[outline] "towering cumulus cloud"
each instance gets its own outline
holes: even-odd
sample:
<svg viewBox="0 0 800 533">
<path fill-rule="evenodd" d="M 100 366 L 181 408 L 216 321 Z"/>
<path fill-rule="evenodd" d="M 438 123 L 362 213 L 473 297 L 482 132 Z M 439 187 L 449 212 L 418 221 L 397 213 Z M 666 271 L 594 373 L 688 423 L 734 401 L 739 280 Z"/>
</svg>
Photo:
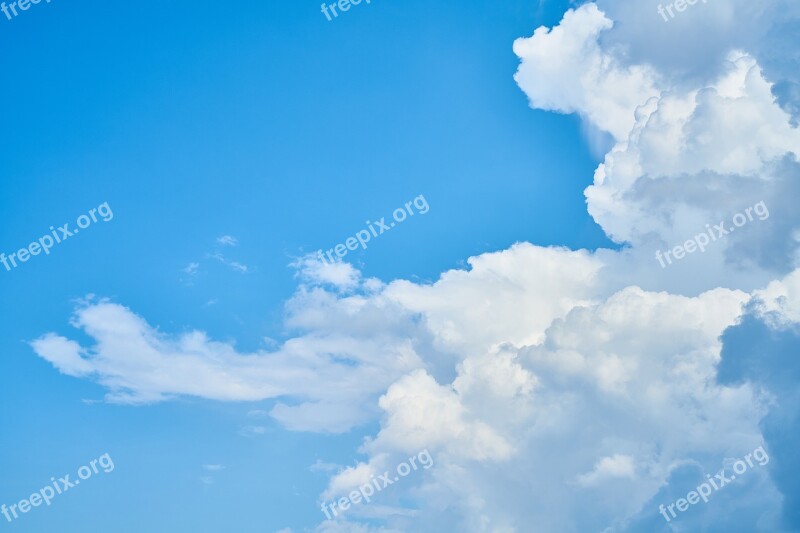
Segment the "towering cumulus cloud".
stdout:
<svg viewBox="0 0 800 533">
<path fill-rule="evenodd" d="M 302 282 L 287 306 L 287 325 L 302 333 L 271 352 L 241 353 L 231 344 L 212 340 L 202 332 L 169 336 L 118 302 L 85 301 L 76 309 L 72 324 L 93 340 L 87 346 L 51 332 L 32 342 L 33 350 L 63 373 L 103 384 L 113 402 L 149 403 L 186 395 L 225 401 L 274 399 L 271 415 L 295 431 L 340 432 L 376 420 L 381 426 L 359 448 L 365 460 L 334 475 L 321 499 L 346 494 L 426 448 L 436 464 L 381 492 L 371 506 L 353 506 L 346 514 L 320 524 L 319 531 L 613 532 L 694 531 L 795 531 L 800 525 L 796 510 L 800 487 L 781 466 L 799 464 L 788 443 L 797 436 L 799 403 L 779 369 L 787 359 L 768 355 L 780 333 L 783 351 L 799 345 L 794 331 L 800 318 L 798 189 L 800 185 L 797 72 L 793 58 L 779 58 L 768 48 L 787 41 L 798 20 L 797 2 L 714 1 L 666 24 L 656 13 L 657 3 L 609 1 L 569 10 L 554 28 L 540 28 L 512 45 L 521 63 L 514 78 L 533 108 L 579 115 L 593 130 L 607 134 L 611 146 L 585 192 L 590 214 L 623 250 L 576 251 L 524 243 L 469 259 L 469 269 L 444 272 L 434 284 L 366 279 L 348 264 L 327 264 L 310 257 L 296 264 Z M 704 505 L 695 505 L 669 526 L 658 512 L 659 505 L 675 501 L 725 465 L 764 444 L 772 460 Z M 761 201 L 769 208 L 769 220 L 733 231 L 714 246 L 662 270 L 654 255 Z M 762 332 L 739 346 L 743 327 Z"/>
</svg>

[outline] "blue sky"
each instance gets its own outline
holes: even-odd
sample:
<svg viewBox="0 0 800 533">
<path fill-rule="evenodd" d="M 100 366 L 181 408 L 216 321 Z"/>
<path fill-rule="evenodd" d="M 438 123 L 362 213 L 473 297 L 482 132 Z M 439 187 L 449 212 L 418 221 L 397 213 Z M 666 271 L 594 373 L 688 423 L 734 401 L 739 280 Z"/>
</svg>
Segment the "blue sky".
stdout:
<svg viewBox="0 0 800 533">
<path fill-rule="evenodd" d="M 246 417 L 259 403 L 214 404 L 191 399 L 139 408 L 81 402 L 103 398 L 102 388 L 57 374 L 24 343 L 51 329 L 72 333 L 67 321 L 74 299 L 93 293 L 126 303 L 173 333 L 197 327 L 247 350 L 262 347 L 262 337 L 283 338 L 282 305 L 296 287 L 290 261 L 306 252 L 334 246 L 373 220 L 422 193 L 430 203 L 430 212 L 386 235 L 355 257 L 369 275 L 430 280 L 474 254 L 505 247 L 518 240 L 592 248 L 608 242 L 580 204 L 584 183 L 595 162 L 580 143 L 579 123 L 574 118 L 524 112 L 528 104 L 511 79 L 517 63 L 509 42 L 547 16 L 530 2 L 514 2 L 499 9 L 491 4 L 375 2 L 328 23 L 315 4 L 244 2 L 231 6 L 175 2 L 156 6 L 43 3 L 2 24 L 0 41 L 9 52 L 4 61 L 3 179 L 1 243 L 8 254 L 106 201 L 115 217 L 0 278 L 6 301 L 18 301 L 2 324 L 4 417 L 1 500 L 11 503 L 36 490 L 54 474 L 68 472 L 108 450 L 118 466 L 113 475 L 71 495 L 70 501 L 1 527 L 40 532 L 91 515 L 98 531 L 171 531 L 178 523 L 194 530 L 264 531 L 312 526 L 323 517 L 315 503 L 327 479 L 307 469 L 317 460 L 351 464 L 363 431 L 324 437 L 282 430 L 278 424 Z M 244 275 L 206 257 L 219 249 L 217 237 L 234 234 L 240 245 L 223 252 L 254 270 Z M 211 486 L 200 482 L 208 463 L 227 465 Z M 268 433 L 245 438 L 238 434 L 246 426 L 269 427 Z M 202 264 L 191 285 L 182 270 L 193 261 Z M 472 37 L 466 47 L 460 38 L 466 30 Z"/>
<path fill-rule="evenodd" d="M 789 385 L 724 355 L 795 348 L 796 210 L 791 203 L 797 177 L 796 64 L 774 58 L 775 45 L 796 46 L 796 7 L 778 13 L 736 2 L 737 19 L 722 7 L 696 6 L 668 24 L 656 17 L 654 3 L 627 10 L 616 0 L 574 8 L 569 1 L 439 2 L 372 0 L 328 22 L 316 3 L 239 2 L 231 5 L 172 2 L 152 6 L 51 1 L 1 20 L 2 76 L 0 251 L 8 255 L 106 202 L 114 215 L 9 271 L 0 266 L 0 291 L 4 297 L 0 366 L 0 503 L 12 504 L 107 452 L 116 468 L 10 523 L 0 516 L 0 531 L 72 531 L 452 531 L 688 530 L 744 500 L 752 486 L 677 526 L 662 522 L 656 507 L 676 485 L 685 493 L 680 466 L 692 460 L 710 470 L 764 442 L 793 469 L 798 461 L 781 443 L 796 436 L 797 403 Z M 644 392 L 664 386 L 630 348 L 696 367 L 715 390 L 670 388 L 688 403 L 735 397 L 725 408 L 698 414 L 699 423 L 649 436 L 646 423 L 622 437 L 605 434 L 579 415 L 583 401 L 619 421 L 612 395 L 638 398 L 626 385 L 639 374 Z M 365 471 L 377 471 L 427 447 L 438 464 L 337 525 L 326 523 L 319 505 Z M 771 205 L 769 221 L 743 229 L 718 249 L 663 270 L 652 260 L 653 247 L 667 248 L 760 199 Z M 780 500 L 795 501 L 798 489 L 785 470 L 756 478 L 766 497 L 732 522 L 794 532 L 800 521 L 781 511 Z M 334 246 L 422 194 L 430 206 L 333 266 L 317 265 L 307 254 Z M 542 472 L 536 461 L 560 448 L 535 404 L 570 421 L 556 433 L 573 439 L 584 432 L 600 444 L 571 447 L 544 469 L 559 489 L 516 478 Z M 610 500 L 573 523 L 566 516 L 607 481 Z M 680 434 L 715 430 L 732 434 L 725 447 L 681 440 Z M 540 495 L 546 490 L 571 504 L 526 508 L 519 494 Z M 752 382 L 785 399 L 781 412 L 770 414 Z M 683 40 L 703 51 L 679 60 L 663 52 Z M 668 406 L 641 400 L 643 417 L 672 418 Z M 411 404 L 436 415 L 414 425 Z M 575 352 L 587 358 L 580 371 L 566 363 Z M 795 421 L 788 432 L 775 429 L 781 415 Z M 675 151 L 669 141 L 676 130 L 686 136 Z M 698 107 L 686 116 L 677 111 L 688 100 Z M 677 318 L 661 328 L 658 313 Z M 755 21 L 743 38 L 740 23 Z M 767 260 L 778 249 L 786 260 Z"/>
</svg>

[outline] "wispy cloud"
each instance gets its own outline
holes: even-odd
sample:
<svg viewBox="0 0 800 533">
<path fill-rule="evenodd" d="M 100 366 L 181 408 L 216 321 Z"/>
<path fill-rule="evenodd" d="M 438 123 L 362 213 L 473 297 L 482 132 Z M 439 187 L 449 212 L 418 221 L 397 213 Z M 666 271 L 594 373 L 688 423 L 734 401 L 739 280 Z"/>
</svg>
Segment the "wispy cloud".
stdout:
<svg viewBox="0 0 800 533">
<path fill-rule="evenodd" d="M 208 472 L 219 472 L 227 468 L 223 465 L 219 464 L 205 464 L 201 465 L 202 469 Z M 204 475 L 199 478 L 202 483 L 206 485 L 211 485 L 215 483 L 215 478 L 210 475 Z"/>
<path fill-rule="evenodd" d="M 210 257 L 228 266 L 234 270 L 238 271 L 242 273 L 247 273 L 251 271 L 250 267 L 236 261 L 231 261 L 226 259 L 221 253 L 217 252 L 213 254 L 209 254 L 209 258 Z"/>
<path fill-rule="evenodd" d="M 252 272 L 253 268 L 238 261 L 230 260 L 223 255 L 219 250 L 212 253 L 206 253 L 204 257 L 213 259 L 227 266 L 233 270 L 244 274 Z M 188 277 L 182 280 L 189 285 L 193 284 L 193 279 L 198 275 L 201 264 L 198 262 L 192 261 L 180 271 Z M 216 238 L 217 245 L 224 247 L 234 247 L 238 245 L 238 239 L 229 235 L 224 235 Z M 206 305 L 213 305 L 217 300 L 210 300 Z"/>
<path fill-rule="evenodd" d="M 260 426 L 246 426 L 241 428 L 238 434 L 244 437 L 252 437 L 258 435 L 262 435 L 266 433 L 266 427 Z"/>
<path fill-rule="evenodd" d="M 216 241 L 219 244 L 223 246 L 238 246 L 238 239 L 232 236 L 228 235 L 224 235 L 217 238 Z"/>
<path fill-rule="evenodd" d="M 319 472 L 330 473 L 338 471 L 340 469 L 338 464 L 324 462 L 319 459 L 317 459 L 315 463 L 310 466 L 309 469 L 312 472 Z"/>
<path fill-rule="evenodd" d="M 194 262 L 190 262 L 184 269 L 181 270 L 185 273 L 191 276 L 197 275 L 196 274 L 199 268 L 199 263 Z"/>
</svg>

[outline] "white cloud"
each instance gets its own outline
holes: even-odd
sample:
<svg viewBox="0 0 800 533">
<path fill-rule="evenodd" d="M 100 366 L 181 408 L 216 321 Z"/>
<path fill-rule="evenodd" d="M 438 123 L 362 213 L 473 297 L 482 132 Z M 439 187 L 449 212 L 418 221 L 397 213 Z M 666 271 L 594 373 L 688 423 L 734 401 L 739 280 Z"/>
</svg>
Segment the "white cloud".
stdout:
<svg viewBox="0 0 800 533">
<path fill-rule="evenodd" d="M 756 2 L 749 0 L 727 0 L 723 2 L 708 1 L 691 7 L 666 23 L 658 13 L 658 6 L 671 3 L 660 0 L 644 0 L 634 3 L 623 0 L 598 0 L 598 6 L 616 23 L 613 31 L 604 37 L 603 44 L 606 49 L 621 49 L 631 63 L 651 65 L 675 85 L 700 82 L 716 76 L 724 59 L 732 49 L 748 50 L 763 63 L 769 64 L 771 76 L 777 81 L 784 76 L 798 76 L 792 71 L 792 59 L 798 56 L 790 52 L 796 45 L 796 32 L 800 8 L 795 0 L 772 0 L 768 2 Z"/>
<path fill-rule="evenodd" d="M 183 270 L 183 272 L 191 276 L 192 276 L 196 275 L 199 268 L 199 263 L 194 262 L 190 262 Z"/>
<path fill-rule="evenodd" d="M 611 237 L 639 245 L 644 244 L 649 237 L 656 236 L 666 243 L 682 241 L 703 230 L 707 223 L 729 218 L 733 214 L 762 200 L 768 204 L 787 185 L 777 173 L 782 171 L 776 165 L 788 154 L 800 155 L 800 130 L 791 127 L 789 117 L 774 101 L 771 90 L 754 60 L 745 54 L 732 55 L 726 71 L 717 82 L 702 89 L 679 94 L 669 93 L 642 103 L 638 111 L 636 125 L 627 141 L 616 146 L 597 170 L 594 184 L 586 192 L 590 212 Z"/>
<path fill-rule="evenodd" d="M 82 350 L 78 343 L 50 333 L 32 342 L 31 345 L 37 353 L 64 374 L 77 377 L 85 376 L 94 372 L 94 368 L 87 360 L 82 357 Z"/>
<path fill-rule="evenodd" d="M 223 246 L 238 246 L 238 241 L 235 237 L 228 235 L 224 235 L 217 238 L 216 241 L 219 244 Z"/>
<path fill-rule="evenodd" d="M 568 12 L 557 28 L 541 28 L 513 45 L 522 62 L 515 78 L 535 108 L 578 114 L 594 128 L 611 134 L 615 141 L 586 192 L 589 212 L 613 239 L 631 244 L 625 250 L 573 251 L 524 243 L 469 259 L 469 269 L 446 271 L 434 284 L 366 279 L 348 263 L 327 264 L 310 255 L 294 262 L 301 285 L 286 306 L 286 326 L 298 334 L 272 350 L 244 353 L 199 331 L 169 335 L 122 305 L 105 301 L 80 303 L 72 323 L 92 341 L 82 344 L 51 332 L 32 342 L 35 352 L 65 374 L 96 379 L 114 402 L 144 403 L 185 395 L 225 401 L 275 401 L 271 415 L 289 429 L 338 432 L 376 420 L 381 426 L 359 449 L 367 458 L 333 475 L 323 497 L 341 495 L 425 448 L 436 458 L 435 468 L 418 472 L 357 511 L 381 517 L 390 529 L 378 529 L 351 521 L 322 522 L 318 532 L 418 531 L 517 532 L 534 525 L 542 531 L 625 531 L 633 519 L 658 512 L 649 506 L 677 466 L 692 462 L 711 472 L 723 457 L 737 457 L 761 444 L 760 423 L 768 407 L 764 394 L 750 385 L 722 386 L 716 382 L 723 332 L 739 320 L 754 288 L 759 311 L 781 325 L 800 320 L 800 276 L 796 270 L 799 218 L 794 204 L 798 191 L 800 135 L 773 92 L 780 69 L 756 42 L 774 20 L 774 10 L 739 0 L 699 6 L 668 25 L 656 18 L 655 5 L 607 0 L 610 17 L 591 3 Z M 770 209 L 769 224 L 749 226 L 716 247 L 662 271 L 652 255 L 763 199 Z M 697 58 L 684 63 L 657 53 L 658 46 L 636 46 L 650 34 L 655 41 L 679 42 Z M 635 27 L 630 18 L 648 9 L 654 18 Z M 703 21 L 708 22 L 708 47 L 701 48 Z M 243 434 L 265 433 L 263 426 L 247 426 Z M 747 34 L 748 15 L 753 17 L 753 33 Z M 760 525 L 774 526 L 766 513 Z"/>
<path fill-rule="evenodd" d="M 773 327 L 782 328 L 795 324 L 800 323 L 800 269 L 797 269 L 782 279 L 773 281 L 764 289 L 756 292 L 756 308 L 759 314 L 769 322 Z"/>
<path fill-rule="evenodd" d="M 606 479 L 617 478 L 622 478 L 635 479 L 635 462 L 633 457 L 621 454 L 614 454 L 616 455 L 604 457 L 597 462 L 592 471 L 578 476 L 578 483 L 583 486 L 596 486 Z"/>
<path fill-rule="evenodd" d="M 758 421 L 764 410 L 749 387 L 729 388 L 713 385 L 721 347 L 718 336 L 740 316 L 747 294 L 719 289 L 691 298 L 628 288 L 595 305 L 575 307 L 565 318 L 555 320 L 540 343 L 518 348 L 506 347 L 494 353 L 466 357 L 452 386 L 440 385 L 418 371 L 393 385 L 380 404 L 386 412 L 379 434 L 363 446 L 372 459 L 389 463 L 425 445 L 438 460 L 419 492 L 435 499 L 414 522 L 421 531 L 435 531 L 437 498 L 457 506 L 460 518 L 455 527 L 469 531 L 501 529 L 530 522 L 544 524 L 543 531 L 570 531 L 582 510 L 593 509 L 595 529 L 636 514 L 664 483 L 673 464 L 694 456 L 732 456 L 759 443 Z M 522 506 L 513 495 L 535 493 L 541 498 L 535 505 Z M 597 493 L 585 489 L 599 489 L 616 488 L 596 507 Z M 378 467 L 365 471 L 362 477 L 382 469 Z M 359 481 L 341 482 L 343 488 Z M 482 361 L 491 357 L 497 364 Z"/>
<path fill-rule="evenodd" d="M 626 65 L 603 51 L 598 43 L 598 37 L 614 25 L 594 4 L 590 3 L 576 10 L 568 10 L 560 25 L 551 29 L 539 27 L 530 38 L 519 38 L 514 43 L 513 50 L 522 60 L 514 79 L 528 96 L 532 107 L 564 113 L 577 113 L 584 116 L 602 130 L 610 133 L 618 140 L 625 139 L 633 126 L 635 108 L 658 94 L 656 87 L 657 73 L 646 65 Z"/>
<path fill-rule="evenodd" d="M 208 256 L 212 258 L 227 266 L 236 271 L 243 273 L 249 273 L 253 269 L 244 264 L 226 259 L 221 253 L 216 252 Z"/>
<path fill-rule="evenodd" d="M 328 463 L 317 459 L 315 463 L 308 468 L 312 472 L 321 472 L 330 473 L 339 470 L 339 466 L 334 463 Z"/>
<path fill-rule="evenodd" d="M 617 142 L 596 171 L 593 184 L 585 190 L 589 212 L 611 238 L 632 248 L 608 260 L 624 279 L 635 279 L 645 287 L 695 294 L 719 285 L 753 290 L 797 266 L 800 214 L 789 200 L 800 194 L 800 163 L 800 131 L 775 97 L 774 80 L 785 78 L 773 65 L 769 79 L 757 59 L 770 55 L 751 38 L 754 34 L 764 37 L 784 19 L 800 20 L 800 7 L 779 0 L 780 7 L 742 1 L 698 6 L 667 25 L 656 13 L 657 3 L 646 1 L 634 5 L 610 0 L 601 3 L 622 20 L 617 25 L 592 2 L 568 12 L 555 28 L 538 28 L 532 37 L 515 41 L 514 48 L 521 61 L 516 80 L 535 108 L 578 114 L 592 127 L 612 133 Z M 724 220 L 730 225 L 731 217 L 763 200 L 772 214 L 768 222 L 745 227 L 702 253 L 695 253 L 664 272 L 654 271 L 656 250 L 669 250 Z M 683 56 L 680 62 L 658 54 L 664 50 L 673 55 L 684 49 L 704 74 L 679 68 L 692 61 Z"/>
<path fill-rule="evenodd" d="M 342 290 L 350 290 L 356 288 L 359 284 L 361 273 L 350 264 L 342 261 L 331 263 L 322 260 L 314 254 L 309 254 L 291 263 L 291 266 L 296 269 L 299 277 L 306 282 L 316 285 L 323 285 L 328 284 Z"/>
<path fill-rule="evenodd" d="M 322 524 L 315 530 L 322 533 L 404 533 L 400 530 L 381 527 L 373 527 L 368 525 L 350 522 L 343 520 L 339 520 L 335 521 L 329 521 Z"/>
<path fill-rule="evenodd" d="M 241 428 L 238 433 L 240 436 L 247 437 L 253 437 L 258 435 L 262 435 L 266 434 L 267 428 L 262 426 L 247 425 Z"/>
<path fill-rule="evenodd" d="M 280 403 L 271 411 L 274 417 L 296 429 L 339 432 L 369 419 L 377 412 L 377 406 L 365 401 L 371 397 L 375 399 L 400 375 L 423 364 L 409 342 L 401 338 L 402 328 L 394 335 L 385 335 L 387 327 L 404 320 L 393 315 L 394 309 L 384 303 L 370 301 L 360 296 L 338 298 L 319 289 L 302 288 L 290 305 L 289 322 L 300 328 L 309 328 L 312 333 L 291 340 L 273 352 L 240 353 L 229 343 L 213 341 L 199 330 L 173 336 L 162 333 L 124 306 L 106 301 L 80 304 L 71 323 L 93 339 L 92 347 L 82 348 L 75 342 L 54 334 L 45 335 L 31 343 L 36 353 L 65 373 L 76 375 L 97 374 L 99 383 L 108 388 L 108 401 L 127 403 L 145 403 L 165 400 L 173 396 L 186 395 L 225 401 L 253 401 L 274 398 L 303 398 L 292 406 Z M 325 322 L 332 324 L 327 333 L 314 326 Z M 362 335 L 348 335 L 347 329 L 361 330 Z M 382 326 L 370 333 L 369 324 Z M 337 323 L 348 324 L 343 331 L 336 327 Z"/>
<path fill-rule="evenodd" d="M 475 460 L 503 460 L 509 458 L 514 451 L 513 445 L 487 421 L 472 418 L 454 388 L 440 385 L 424 371 L 419 370 L 398 380 L 378 402 L 387 415 L 375 440 L 366 445 L 366 450 L 418 450 L 429 447 L 446 448 L 452 455 Z"/>
<path fill-rule="evenodd" d="M 499 343 L 530 343 L 541 339 L 547 326 L 557 317 L 564 315 L 575 306 L 588 304 L 609 289 L 598 284 L 598 274 L 604 263 L 587 251 L 572 251 L 562 248 L 543 248 L 520 242 L 503 252 L 489 253 L 467 259 L 471 270 L 452 270 L 442 274 L 440 280 L 431 286 L 421 285 L 406 281 L 397 281 L 386 287 L 386 294 L 409 310 L 421 314 L 427 327 L 434 336 L 435 345 L 443 351 L 460 353 L 468 349 L 486 350 Z"/>
<path fill-rule="evenodd" d="M 758 444 L 761 403 L 749 387 L 727 388 L 713 385 L 722 331 L 737 321 L 749 294 L 720 288 L 691 298 L 609 285 L 602 259 L 590 253 L 520 244 L 508 250 L 470 259 L 470 271 L 449 271 L 431 286 L 399 280 L 370 291 L 303 284 L 287 306 L 287 324 L 303 333 L 270 352 L 240 353 L 230 344 L 213 341 L 201 332 L 166 335 L 123 306 L 106 301 L 83 303 L 72 322 L 94 340 L 92 346 L 74 347 L 83 363 L 70 360 L 67 369 L 79 364 L 95 373 L 113 401 L 160 401 L 179 394 L 222 400 L 279 400 L 271 415 L 291 430 L 343 431 L 365 421 L 381 419 L 380 431 L 361 448 L 368 459 L 334 476 L 325 494 L 335 495 L 427 448 L 436 458 L 436 466 L 406 481 L 396 490 L 414 497 L 421 506 L 415 513 L 390 501 L 375 501 L 383 518 L 401 529 L 409 519 L 419 531 L 435 530 L 453 519 L 466 531 L 477 531 L 473 525 L 485 524 L 484 530 L 508 530 L 533 520 L 567 531 L 581 508 L 593 508 L 599 524 L 632 516 L 660 489 L 675 462 L 699 454 L 717 464 L 720 454 L 736 455 Z M 50 334 L 35 342 L 36 352 L 56 365 L 65 364 L 49 350 L 70 341 Z M 626 485 L 594 508 L 595 492 L 611 483 Z M 547 494 L 534 507 L 518 506 L 514 494 Z M 625 475 L 622 461 L 602 462 L 602 458 L 630 457 L 636 476 Z M 458 516 L 438 513 L 444 505 Z M 736 435 L 722 441 L 717 435 Z M 245 433 L 258 434 L 254 425 Z"/>
</svg>

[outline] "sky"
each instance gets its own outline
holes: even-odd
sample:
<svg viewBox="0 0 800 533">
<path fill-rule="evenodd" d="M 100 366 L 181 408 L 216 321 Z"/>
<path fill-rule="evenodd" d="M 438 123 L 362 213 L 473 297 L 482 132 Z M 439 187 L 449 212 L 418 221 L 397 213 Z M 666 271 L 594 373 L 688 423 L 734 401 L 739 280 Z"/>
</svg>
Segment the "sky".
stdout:
<svg viewBox="0 0 800 533">
<path fill-rule="evenodd" d="M 0 122 L 0 292 L 4 301 L 0 333 L 0 531 L 369 533 L 465 531 L 471 533 L 800 531 L 798 351 L 800 347 L 800 214 L 795 206 L 800 181 L 800 8 L 792 0 L 673 3 L 637 2 L 366 0 L 328 17 L 316 2 L 275 2 L 124 4 L 46 1 L 0 14 L 2 118 Z M 709 488 L 719 471 L 739 474 L 724 486 Z"/>
</svg>

